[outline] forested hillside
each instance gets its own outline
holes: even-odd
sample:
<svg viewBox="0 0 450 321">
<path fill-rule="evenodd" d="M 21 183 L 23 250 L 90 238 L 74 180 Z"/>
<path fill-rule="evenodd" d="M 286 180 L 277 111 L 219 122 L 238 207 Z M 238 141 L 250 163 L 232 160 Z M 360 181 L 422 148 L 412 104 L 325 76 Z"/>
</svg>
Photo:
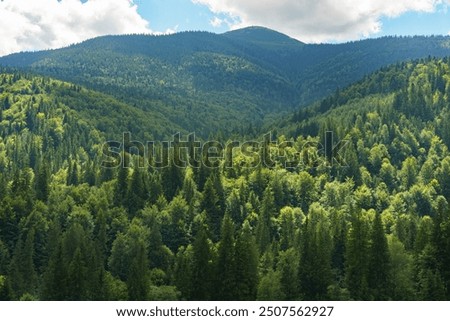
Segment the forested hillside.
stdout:
<svg viewBox="0 0 450 321">
<path fill-rule="evenodd" d="M 219 35 L 203 32 L 187 32 L 166 36 L 133 35 L 101 37 L 62 49 L 39 52 L 14 54 L 0 59 L 0 65 L 25 68 L 33 72 L 68 81 L 110 94 L 119 100 L 151 113 L 163 114 L 169 121 L 178 125 L 188 132 L 193 131 L 205 138 L 220 131 L 226 135 L 247 133 L 251 123 L 254 127 L 269 122 L 275 116 L 289 112 L 332 94 L 338 87 L 342 88 L 383 67 L 393 63 L 432 56 L 439 57 L 450 55 L 450 41 L 448 37 L 410 37 L 402 38 L 390 37 L 343 44 L 308 45 L 271 30 L 257 27 L 251 27 Z"/>
<path fill-rule="evenodd" d="M 163 119 L 151 118 L 141 109 L 79 86 L 50 79 L 15 73 L 3 73 L 0 77 L 0 299 L 9 300 L 348 300 L 450 300 L 450 152 L 450 61 L 431 58 L 385 68 L 305 109 L 273 127 L 277 143 L 252 154 L 236 148 L 231 167 L 223 160 L 217 168 L 201 158 L 193 168 L 179 168 L 173 162 L 167 168 L 157 168 L 153 162 L 141 168 L 138 153 L 126 156 L 131 167 L 101 168 L 101 144 L 124 126 L 134 134 L 154 139 L 146 122 L 161 127 Z M 327 130 L 333 132 L 335 142 L 346 139 L 349 143 L 340 150 L 341 160 L 329 159 L 323 149 Z M 273 162 L 259 162 L 268 151 Z"/>
</svg>

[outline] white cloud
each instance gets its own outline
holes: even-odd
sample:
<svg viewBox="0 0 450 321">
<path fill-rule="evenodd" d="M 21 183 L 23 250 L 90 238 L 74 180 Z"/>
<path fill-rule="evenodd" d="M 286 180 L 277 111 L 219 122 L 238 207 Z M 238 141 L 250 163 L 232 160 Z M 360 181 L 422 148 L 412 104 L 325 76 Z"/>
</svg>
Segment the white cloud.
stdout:
<svg viewBox="0 0 450 321">
<path fill-rule="evenodd" d="M 227 14 L 234 22 L 233 29 L 253 25 L 260 25 L 275 29 L 303 41 L 310 42 L 343 41 L 356 39 L 378 33 L 382 27 L 380 20 L 383 17 L 396 17 L 408 11 L 423 12 L 434 12 L 439 4 L 449 5 L 450 0 L 342 0 L 338 1 L 334 0 L 190 0 L 194 3 L 207 5 L 214 14 Z"/>
<path fill-rule="evenodd" d="M 169 35 L 174 34 L 178 31 L 179 25 L 177 25 L 172 28 L 168 28 L 164 31 L 162 32 L 158 31 L 156 32 L 152 32 L 153 35 Z"/>
<path fill-rule="evenodd" d="M 215 28 L 217 28 L 223 25 L 224 24 L 224 20 L 221 19 L 216 16 L 214 18 L 210 20 L 210 24 Z"/>
<path fill-rule="evenodd" d="M 138 14 L 136 5 L 130 0 L 89 0 L 83 3 L 79 0 L 2 0 L 0 4 L 0 56 L 14 52 L 20 51 L 56 48 L 79 42 L 97 36 L 111 34 L 151 33 L 147 22 Z"/>
</svg>

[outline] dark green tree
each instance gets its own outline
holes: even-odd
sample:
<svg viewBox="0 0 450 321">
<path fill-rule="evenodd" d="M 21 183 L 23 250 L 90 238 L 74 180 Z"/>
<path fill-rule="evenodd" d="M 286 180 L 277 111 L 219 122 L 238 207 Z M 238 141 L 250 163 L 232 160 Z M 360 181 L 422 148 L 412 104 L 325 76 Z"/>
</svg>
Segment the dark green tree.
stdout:
<svg viewBox="0 0 450 321">
<path fill-rule="evenodd" d="M 146 301 L 149 289 L 148 268 L 148 260 L 147 255 L 146 248 L 143 244 L 137 243 L 134 251 L 135 255 L 132 259 L 128 276 L 127 280 L 128 296 L 129 300 L 136 301 Z"/>
<path fill-rule="evenodd" d="M 36 197 L 37 199 L 42 201 L 43 202 L 47 202 L 48 197 L 49 193 L 49 173 L 48 168 L 46 163 L 41 163 L 37 171 L 35 182 Z"/>
<path fill-rule="evenodd" d="M 209 241 L 204 227 L 201 227 L 197 234 L 193 245 L 192 268 L 192 287 L 190 299 L 202 301 L 207 300 L 211 298 L 212 274 L 212 256 Z"/>
<path fill-rule="evenodd" d="M 225 216 L 223 220 L 221 232 L 221 237 L 218 249 L 218 254 L 216 263 L 215 280 L 214 284 L 216 289 L 215 294 L 213 298 L 222 301 L 228 301 L 236 299 L 236 288 L 239 281 L 236 277 L 237 268 L 235 258 L 234 224 L 229 216 Z"/>
<path fill-rule="evenodd" d="M 331 283 L 332 279 L 331 261 L 332 247 L 332 240 L 330 228 L 330 223 L 325 211 L 318 203 L 313 203 L 310 207 L 303 229 L 301 236 L 300 257 L 300 261 L 298 269 L 298 277 L 300 288 L 300 292 L 305 300 L 323 300 L 327 298 L 327 293 L 328 287 Z"/>
<path fill-rule="evenodd" d="M 127 197 L 126 198 L 126 202 L 129 213 L 132 219 L 136 215 L 139 210 L 143 209 L 145 204 L 146 198 L 147 193 L 142 174 L 140 168 L 135 168 L 131 177 L 130 185 L 128 189 Z"/>
<path fill-rule="evenodd" d="M 201 209 L 205 211 L 206 216 L 206 220 L 210 233 L 212 241 L 217 242 L 220 237 L 220 229 L 222 218 L 221 212 L 218 208 L 218 198 L 217 194 L 212 177 L 209 177 L 205 184 L 203 194 L 203 198 L 201 204 Z"/>
<path fill-rule="evenodd" d="M 372 298 L 376 300 L 385 300 L 389 298 L 388 289 L 389 291 L 390 265 L 390 259 L 387 241 L 380 215 L 376 214 L 372 225 L 372 229 L 370 237 L 369 254 L 368 277 L 367 281 L 369 286 Z"/>
<path fill-rule="evenodd" d="M 236 285 L 236 298 L 240 300 L 247 300 L 251 301 L 256 299 L 258 282 L 258 265 L 259 259 L 258 250 L 255 238 L 252 234 L 250 225 L 246 220 L 237 238 L 235 247 Z"/>
<path fill-rule="evenodd" d="M 117 180 L 114 191 L 114 204 L 118 206 L 122 205 L 123 206 L 127 205 L 126 204 L 126 199 L 128 192 L 128 180 L 129 170 L 126 166 L 121 166 L 119 169 Z"/>
<path fill-rule="evenodd" d="M 276 213 L 275 211 L 274 198 L 273 193 L 270 187 L 267 187 L 264 193 L 260 210 L 260 213 L 256 230 L 256 238 L 260 253 L 264 253 L 272 242 L 272 218 L 274 218 Z"/>
<path fill-rule="evenodd" d="M 352 217 L 352 225 L 349 231 L 347 240 L 345 256 L 345 283 L 352 297 L 356 300 L 363 300 L 368 299 L 369 292 L 368 281 L 369 245 L 369 230 L 368 225 L 360 210 L 354 209 Z"/>
</svg>

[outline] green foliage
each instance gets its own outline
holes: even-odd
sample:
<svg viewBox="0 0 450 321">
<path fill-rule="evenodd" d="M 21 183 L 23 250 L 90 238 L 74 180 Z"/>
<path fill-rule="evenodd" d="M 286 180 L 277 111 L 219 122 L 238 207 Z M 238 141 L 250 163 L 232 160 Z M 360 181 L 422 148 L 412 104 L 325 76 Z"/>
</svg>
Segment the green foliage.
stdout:
<svg viewBox="0 0 450 321">
<path fill-rule="evenodd" d="M 429 59 L 399 64 L 382 70 L 279 123 L 275 137 L 278 144 L 290 142 L 284 153 L 304 161 L 299 167 L 283 168 L 282 155 L 273 155 L 274 166 L 242 167 L 243 155 L 239 150 L 229 169 L 222 160 L 216 170 L 203 166 L 184 170 L 173 165 L 163 169 L 139 168 L 139 150 L 123 152 L 124 166 L 107 169 L 101 167 L 101 142 L 128 126 L 139 137 L 156 137 L 164 132 L 156 127 L 148 133 L 150 114 L 107 96 L 78 86 L 46 78 L 15 73 L 0 74 L 0 289 L 1 300 L 240 300 L 448 300 L 450 296 L 450 156 L 448 142 L 448 106 L 450 82 L 450 59 Z M 324 162 L 320 144 L 327 130 L 333 130 L 336 139 L 345 139 L 348 143 L 341 156 L 350 167 Z M 260 69 L 239 59 L 214 54 L 215 71 L 219 77 L 227 64 L 230 73 L 240 73 L 240 66 L 247 66 L 252 72 Z M 208 68 L 212 58 L 204 53 L 195 68 Z M 276 46 L 298 46 L 292 42 L 273 36 L 281 41 Z M 267 43 L 258 41 L 249 45 L 266 47 Z M 135 117 L 137 122 L 121 124 Z"/>
<path fill-rule="evenodd" d="M 253 27 L 234 31 L 220 35 L 203 32 L 187 32 L 164 36 L 136 35 L 100 37 L 64 49 L 31 53 L 20 53 L 0 58 L 0 64 L 4 66 L 28 68 L 37 73 L 76 83 L 72 91 L 61 90 L 59 95 L 67 105 L 81 109 L 89 115 L 90 122 L 96 122 L 102 130 L 112 134 L 138 130 L 143 138 L 146 129 L 151 128 L 153 136 L 160 138 L 165 135 L 171 135 L 181 129 L 187 132 L 195 131 L 205 138 L 219 129 L 228 134 L 235 132 L 243 133 L 252 124 L 258 126 L 265 120 L 271 120 L 279 114 L 321 99 L 379 69 L 393 63 L 428 57 L 444 57 L 449 55 L 446 37 L 387 37 L 343 44 L 307 45 L 271 30 Z M 414 106 L 417 116 L 430 118 L 432 112 L 421 95 L 422 87 L 420 83 L 410 89 L 418 90 L 411 96 L 406 89 L 398 99 L 399 109 Z M 384 91 L 401 89 L 409 76 L 392 72 L 388 77 L 371 79 L 365 95 L 380 87 Z M 92 89 L 110 94 L 128 105 L 118 104 L 109 97 L 102 102 L 101 106 L 105 113 L 90 109 L 98 95 L 91 95 L 80 101 L 76 96 L 86 93 L 80 84 Z M 347 99 L 341 96 L 327 98 L 319 106 L 323 112 Z M 431 88 L 445 93 L 445 79 L 438 74 L 431 79 Z M 23 90 L 29 93 L 43 92 L 39 82 L 31 83 Z M 7 96 L 0 100 L 7 109 L 12 99 Z M 112 113 L 119 114 L 116 120 L 109 117 Z M 34 125 L 34 118 L 30 117 L 29 125 Z M 298 119 L 304 119 L 305 115 L 301 112 Z M 113 132 L 121 124 L 122 130 Z M 443 104 L 438 98 L 435 104 Z M 153 117 L 145 117 L 148 111 Z"/>
</svg>

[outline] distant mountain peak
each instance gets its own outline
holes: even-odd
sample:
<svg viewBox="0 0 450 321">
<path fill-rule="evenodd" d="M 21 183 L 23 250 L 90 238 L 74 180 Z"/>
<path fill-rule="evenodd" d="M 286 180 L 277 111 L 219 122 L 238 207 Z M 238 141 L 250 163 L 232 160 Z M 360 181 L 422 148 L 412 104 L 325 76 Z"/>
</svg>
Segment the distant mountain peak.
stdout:
<svg viewBox="0 0 450 321">
<path fill-rule="evenodd" d="M 257 26 L 252 26 L 244 28 L 235 30 L 224 33 L 224 35 L 230 38 L 234 38 L 242 40 L 246 40 L 255 43 L 273 43 L 287 45 L 285 44 L 300 45 L 305 44 L 284 34 L 274 30 L 265 27 Z"/>
</svg>

